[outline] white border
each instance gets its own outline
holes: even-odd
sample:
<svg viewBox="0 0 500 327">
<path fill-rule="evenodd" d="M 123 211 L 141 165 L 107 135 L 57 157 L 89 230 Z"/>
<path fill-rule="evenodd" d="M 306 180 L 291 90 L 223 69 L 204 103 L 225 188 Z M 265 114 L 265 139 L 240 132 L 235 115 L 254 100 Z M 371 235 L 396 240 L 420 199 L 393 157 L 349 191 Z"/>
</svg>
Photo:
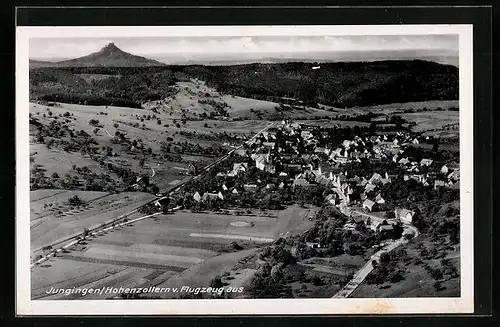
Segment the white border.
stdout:
<svg viewBox="0 0 500 327">
<path fill-rule="evenodd" d="M 233 26 L 117 27 L 17 27 L 16 32 L 16 189 L 16 315 L 96 315 L 121 314 L 134 315 L 161 315 L 278 314 L 338 314 L 435 313 L 473 313 L 473 138 L 472 25 L 343 25 L 339 26 Z M 459 34 L 460 159 L 461 181 L 460 200 L 461 220 L 460 224 L 461 260 L 461 298 L 427 298 L 349 299 L 257 299 L 223 300 L 97 300 L 58 301 L 31 300 L 30 274 L 29 171 L 29 132 L 28 123 L 29 101 L 29 37 L 125 37 L 180 36 L 230 36 L 337 35 L 426 35 L 431 34 Z"/>
</svg>

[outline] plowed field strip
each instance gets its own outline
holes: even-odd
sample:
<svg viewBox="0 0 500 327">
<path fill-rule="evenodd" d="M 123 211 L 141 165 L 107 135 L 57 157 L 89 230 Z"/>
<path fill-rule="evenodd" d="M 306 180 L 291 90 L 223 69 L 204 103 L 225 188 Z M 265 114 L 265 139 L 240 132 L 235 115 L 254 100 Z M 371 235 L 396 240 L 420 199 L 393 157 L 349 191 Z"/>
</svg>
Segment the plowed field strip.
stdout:
<svg viewBox="0 0 500 327">
<path fill-rule="evenodd" d="M 114 265 L 119 265 L 124 266 L 155 269 L 160 269 L 178 272 L 183 272 L 186 268 L 182 267 L 157 264 L 144 263 L 140 262 L 126 261 L 115 260 L 86 257 L 82 257 L 69 255 L 60 256 L 60 258 L 71 260 L 84 262 L 99 263 Z"/>
<path fill-rule="evenodd" d="M 164 282 L 176 274 L 178 273 L 171 271 L 166 271 L 153 279 L 138 286 L 139 287 L 145 287 L 156 286 Z"/>
<path fill-rule="evenodd" d="M 152 244 L 134 244 L 128 248 L 135 251 L 151 253 L 166 254 L 172 255 L 187 256 L 199 258 L 206 258 L 211 257 L 217 255 L 217 253 L 213 251 L 202 249 L 184 248 L 182 247 L 164 246 Z"/>
<path fill-rule="evenodd" d="M 144 278 L 150 281 L 161 275 L 165 273 L 165 271 L 161 270 L 156 270 L 154 271 L 148 275 L 144 276 Z"/>
<path fill-rule="evenodd" d="M 127 268 L 120 272 L 119 273 L 103 277 L 103 278 L 84 285 L 86 289 L 94 288 L 93 289 L 112 286 L 121 281 L 129 279 L 136 272 L 134 268 Z M 55 294 L 46 299 L 60 299 L 69 300 L 83 298 L 87 296 L 80 293 L 73 293 L 68 295 L 64 294 Z M 103 292 L 103 296 L 105 295 Z"/>
<path fill-rule="evenodd" d="M 196 249 L 203 249 L 215 251 L 215 252 L 220 251 L 221 247 L 225 245 L 229 245 L 230 241 L 222 239 L 215 239 L 203 238 L 197 239 L 193 238 L 189 238 L 189 240 L 184 239 L 174 239 L 168 238 L 170 239 L 160 239 L 154 240 L 154 243 L 159 245 L 174 246 L 189 248 Z"/>
<path fill-rule="evenodd" d="M 54 284 L 44 288 L 45 289 L 40 289 L 40 288 L 33 292 L 32 299 L 36 299 L 48 297 L 52 297 L 58 295 L 65 297 L 68 297 L 62 294 L 50 295 L 45 292 L 51 288 L 49 287 L 59 288 L 65 288 L 82 287 L 100 280 L 107 277 L 107 273 L 106 270 L 99 270 L 92 273 L 81 276 L 76 277 L 60 283 Z M 126 267 L 120 272 L 118 274 L 126 270 Z M 111 276 L 117 275 L 116 273 Z"/>
<path fill-rule="evenodd" d="M 275 240 L 270 238 L 254 237 L 246 236 L 242 235 L 224 234 L 220 234 L 198 233 L 190 233 L 189 237 L 190 235 L 191 237 L 208 238 L 214 238 L 237 240 L 246 240 L 258 242 L 272 242 Z"/>
<path fill-rule="evenodd" d="M 189 266 L 193 264 L 199 263 L 203 261 L 202 259 L 194 257 L 152 253 L 130 251 L 126 249 L 120 248 L 116 249 L 92 247 L 84 253 L 84 256 L 94 257 L 108 259 L 120 259 L 143 262 L 148 263 L 174 262 L 178 264 L 183 267 L 187 264 Z"/>
<path fill-rule="evenodd" d="M 92 243 L 101 244 L 106 244 L 120 246 L 124 247 L 128 247 L 134 244 L 133 242 L 124 242 L 109 240 L 101 238 L 97 238 L 92 240 Z"/>
</svg>

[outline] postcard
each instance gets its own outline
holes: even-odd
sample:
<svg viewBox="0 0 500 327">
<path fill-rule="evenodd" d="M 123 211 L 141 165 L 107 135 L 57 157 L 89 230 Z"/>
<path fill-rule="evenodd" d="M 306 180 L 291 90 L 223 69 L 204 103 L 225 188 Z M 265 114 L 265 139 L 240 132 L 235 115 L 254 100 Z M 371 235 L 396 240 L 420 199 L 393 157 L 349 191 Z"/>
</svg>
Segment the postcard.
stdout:
<svg viewBox="0 0 500 327">
<path fill-rule="evenodd" d="M 16 147 L 17 182 L 16 255 L 16 306 L 18 315 L 187 315 L 473 313 L 473 158 L 472 25 L 400 25 L 312 26 L 211 26 L 17 27 Z"/>
</svg>

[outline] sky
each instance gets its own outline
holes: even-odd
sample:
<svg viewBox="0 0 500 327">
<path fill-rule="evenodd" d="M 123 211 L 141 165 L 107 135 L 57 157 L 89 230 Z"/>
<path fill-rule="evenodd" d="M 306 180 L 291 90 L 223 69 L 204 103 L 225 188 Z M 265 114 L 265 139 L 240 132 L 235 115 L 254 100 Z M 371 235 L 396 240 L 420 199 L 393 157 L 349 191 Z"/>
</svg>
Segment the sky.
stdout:
<svg viewBox="0 0 500 327">
<path fill-rule="evenodd" d="M 111 42 L 124 51 L 172 64 L 185 64 L 219 62 L 242 63 L 250 61 L 267 61 L 271 58 L 278 58 L 282 60 L 339 61 L 373 60 L 396 59 L 425 59 L 452 64 L 458 64 L 458 35 L 385 35 L 368 36 L 266 36 L 222 37 L 145 37 L 83 38 L 30 38 L 30 59 L 54 61 L 79 57 L 95 52 Z"/>
</svg>

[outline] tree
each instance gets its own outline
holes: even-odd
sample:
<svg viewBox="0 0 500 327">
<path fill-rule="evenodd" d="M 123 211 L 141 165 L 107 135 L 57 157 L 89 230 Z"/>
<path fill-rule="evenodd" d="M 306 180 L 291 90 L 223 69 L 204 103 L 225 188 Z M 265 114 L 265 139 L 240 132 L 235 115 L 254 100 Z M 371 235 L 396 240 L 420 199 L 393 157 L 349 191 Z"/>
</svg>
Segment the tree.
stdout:
<svg viewBox="0 0 500 327">
<path fill-rule="evenodd" d="M 434 154 L 437 154 L 439 150 L 439 140 L 436 136 L 433 140 L 433 150 L 432 150 Z"/>
<path fill-rule="evenodd" d="M 380 258 L 380 262 L 386 264 L 388 264 L 390 262 L 391 258 L 389 253 L 385 252 L 383 252 L 382 254 L 381 252 Z"/>
<path fill-rule="evenodd" d="M 118 123 L 114 123 L 113 126 L 114 128 L 118 128 L 119 126 L 119 124 Z"/>
<path fill-rule="evenodd" d="M 443 287 L 441 283 L 442 282 L 437 281 L 435 282 L 434 282 L 433 286 L 437 292 L 438 291 L 439 291 L 443 289 Z"/>
<path fill-rule="evenodd" d="M 74 197 L 70 197 L 67 201 L 67 204 L 73 206 L 79 206 L 84 204 L 85 202 L 82 200 L 76 195 L 72 196 Z"/>
<path fill-rule="evenodd" d="M 89 125 L 94 126 L 94 127 L 99 125 L 99 120 L 95 119 L 90 119 L 89 121 Z"/>
<path fill-rule="evenodd" d="M 393 210 L 389 210 L 385 212 L 385 218 L 392 219 L 390 218 L 395 218 L 395 212 Z"/>
<path fill-rule="evenodd" d="M 82 234 L 82 239 L 84 239 L 84 241 L 89 234 L 89 230 L 86 228 L 84 228 L 84 230 Z"/>
<path fill-rule="evenodd" d="M 220 288 L 224 286 L 224 284 L 220 276 L 215 276 L 211 281 L 209 286 L 213 288 Z"/>
<path fill-rule="evenodd" d="M 410 240 L 414 238 L 412 237 L 416 236 L 412 233 L 407 233 L 409 234 L 405 234 L 404 236 L 406 240 Z"/>
<path fill-rule="evenodd" d="M 318 286 L 320 286 L 324 284 L 322 278 L 316 275 L 315 275 L 312 280 L 313 285 Z"/>
</svg>

